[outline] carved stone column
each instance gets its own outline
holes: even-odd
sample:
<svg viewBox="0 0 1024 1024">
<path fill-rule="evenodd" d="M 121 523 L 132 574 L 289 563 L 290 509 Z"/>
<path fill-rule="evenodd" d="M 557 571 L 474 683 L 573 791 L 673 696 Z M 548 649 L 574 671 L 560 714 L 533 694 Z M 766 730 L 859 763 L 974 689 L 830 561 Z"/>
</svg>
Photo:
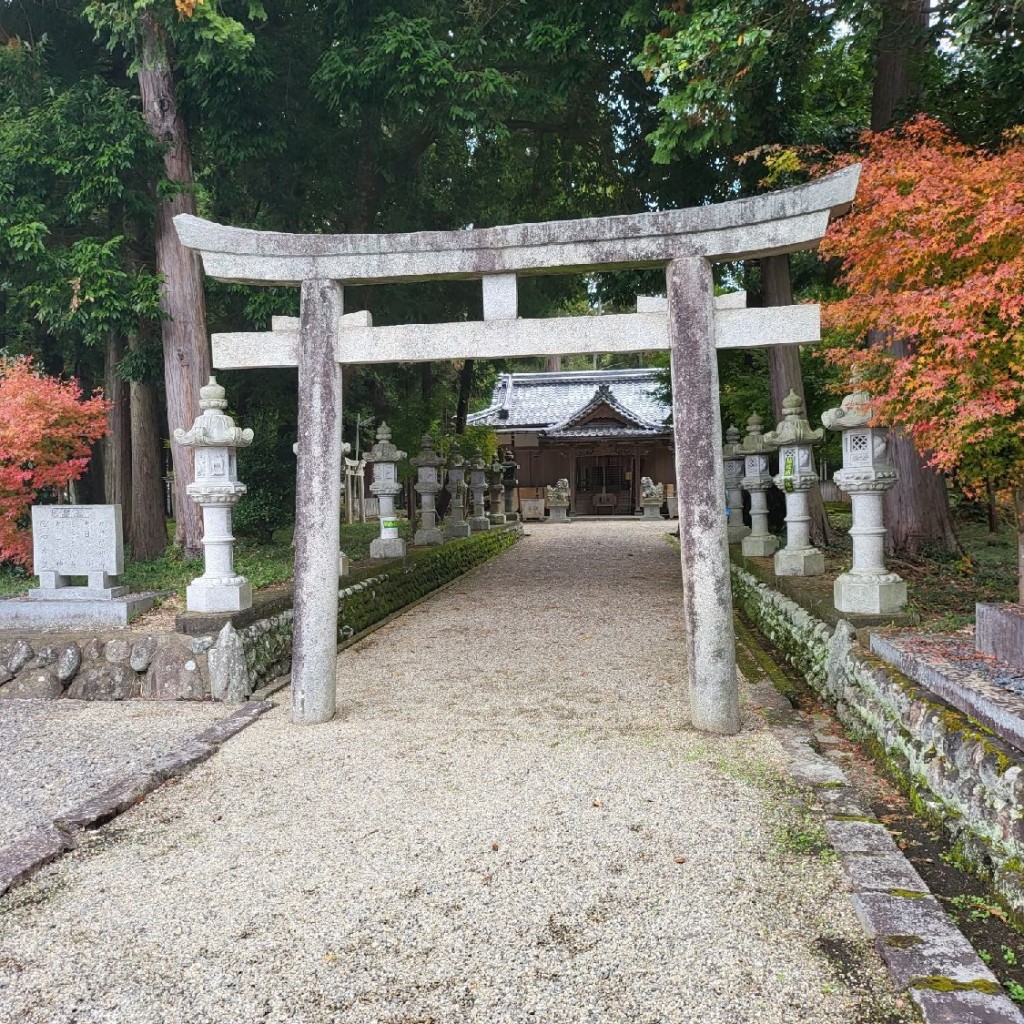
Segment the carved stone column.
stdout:
<svg viewBox="0 0 1024 1024">
<path fill-rule="evenodd" d="M 485 510 L 485 499 L 484 494 L 487 488 L 487 465 L 479 448 L 472 452 L 468 465 L 470 470 L 470 488 L 473 500 L 473 516 L 470 520 L 471 532 L 481 532 L 490 529 L 490 522 Z"/>
<path fill-rule="evenodd" d="M 493 462 L 488 467 L 490 510 L 488 517 L 490 525 L 495 526 L 505 525 L 506 519 L 504 511 L 504 492 L 503 481 L 504 469 L 496 454 Z"/>
<path fill-rule="evenodd" d="M 503 474 L 504 506 L 506 521 L 510 523 L 519 522 L 521 517 L 515 506 L 516 492 L 519 482 L 517 476 L 519 465 L 515 460 L 511 451 L 506 451 L 504 460 L 502 462 Z"/>
<path fill-rule="evenodd" d="M 417 468 L 418 479 L 414 488 L 421 500 L 421 517 L 420 528 L 415 532 L 414 541 L 416 545 L 435 545 L 444 543 L 444 537 L 436 524 L 435 497 L 442 487 L 440 480 L 440 469 L 443 465 L 443 460 L 434 447 L 434 442 L 431 434 L 424 434 L 422 438 L 420 454 L 410 462 Z"/>
<path fill-rule="evenodd" d="M 835 483 L 852 497 L 852 524 L 849 531 L 853 548 L 852 566 L 850 571 L 839 576 L 834 582 L 834 606 L 840 612 L 878 615 L 899 612 L 904 608 L 907 597 L 907 586 L 900 576 L 887 570 L 884 559 L 885 528 L 883 506 L 884 494 L 896 484 L 898 475 L 891 461 L 888 434 L 884 428 L 870 426 L 869 396 L 863 392 L 855 392 L 842 400 L 841 406 L 826 411 L 821 418 L 827 429 L 842 431 L 843 468 L 834 474 Z"/>
<path fill-rule="evenodd" d="M 195 448 L 195 481 L 187 485 L 186 492 L 202 509 L 204 558 L 205 566 L 203 575 L 193 580 L 186 590 L 186 603 L 188 611 L 205 612 L 235 611 L 252 607 L 251 585 L 246 578 L 235 573 L 233 561 L 232 509 L 246 492 L 246 486 L 237 480 L 236 449 L 251 444 L 254 431 L 236 427 L 232 418 L 222 412 L 227 406 L 224 389 L 211 377 L 208 384 L 200 389 L 199 407 L 202 411 L 188 432 L 179 428 L 174 431 L 175 442 L 182 446 Z"/>
<path fill-rule="evenodd" d="M 452 499 L 449 516 L 445 531 L 445 539 L 455 539 L 470 536 L 471 527 L 465 518 L 465 503 L 467 488 L 465 481 L 465 461 L 457 442 L 453 442 L 450 450 L 448 463 L 447 486 Z"/>
<path fill-rule="evenodd" d="M 397 463 L 406 457 L 406 452 L 399 450 L 391 441 L 392 433 L 386 422 L 382 422 L 377 432 L 377 441 L 366 457 L 366 462 L 373 465 L 374 477 L 369 490 L 379 498 L 379 516 L 381 535 L 371 543 L 370 557 L 376 559 L 404 557 L 406 553 L 406 542 L 399 537 L 398 524 L 394 506 L 395 496 L 403 489 L 397 475 Z"/>
<path fill-rule="evenodd" d="M 740 483 L 751 496 L 751 529 L 749 535 L 742 538 L 741 552 L 746 557 L 771 557 L 778 549 L 778 540 L 768 529 L 767 491 L 774 485 L 769 469 L 769 455 L 775 449 L 764 441 L 762 428 L 763 420 L 755 413 L 748 418 L 746 434 L 739 447 L 744 457 L 744 475 Z"/>
<path fill-rule="evenodd" d="M 722 448 L 726 490 L 728 499 L 727 537 L 730 544 L 741 542 L 752 531 L 743 522 L 743 499 L 742 480 L 744 473 L 744 455 L 740 448 L 740 431 L 733 425 L 726 430 L 726 441 Z"/>
<path fill-rule="evenodd" d="M 824 574 L 824 554 L 811 544 L 809 530 L 808 492 L 818 484 L 813 455 L 813 446 L 819 443 L 824 434 L 822 428 L 812 429 L 805 417 L 803 401 L 793 390 L 783 402 L 784 418 L 775 430 L 765 435 L 764 441 L 779 449 L 779 471 L 773 482 L 785 493 L 787 536 L 786 546 L 775 554 L 774 569 L 777 576 L 814 576 Z"/>
</svg>

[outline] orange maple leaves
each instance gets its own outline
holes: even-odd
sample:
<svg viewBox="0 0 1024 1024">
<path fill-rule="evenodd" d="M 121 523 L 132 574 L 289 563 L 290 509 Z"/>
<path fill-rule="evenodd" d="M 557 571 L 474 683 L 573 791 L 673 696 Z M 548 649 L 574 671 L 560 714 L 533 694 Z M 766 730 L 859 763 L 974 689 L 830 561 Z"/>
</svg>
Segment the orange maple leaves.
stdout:
<svg viewBox="0 0 1024 1024">
<path fill-rule="evenodd" d="M 107 417 L 111 403 L 99 396 L 83 398 L 81 388 L 76 380 L 65 381 L 36 372 L 30 359 L 0 359 L 0 557 L 28 567 L 31 560 L 31 537 L 26 522 L 31 506 L 41 493 L 57 489 L 82 476 L 88 467 L 92 443 L 108 432 Z"/>
<path fill-rule="evenodd" d="M 831 349 L 828 356 L 855 371 L 875 398 L 880 420 L 904 426 L 938 467 L 956 474 L 968 488 L 989 480 L 1019 487 L 1024 481 L 1024 139 L 1012 132 L 1001 149 L 993 152 L 962 145 L 939 123 L 922 115 L 898 130 L 863 137 L 863 173 L 852 213 L 832 225 L 821 247 L 824 255 L 840 258 L 846 297 L 825 306 L 826 324 L 857 340 L 853 345 Z M 903 342 L 895 356 L 892 338 Z M 854 155 L 838 162 L 853 163 Z"/>
</svg>

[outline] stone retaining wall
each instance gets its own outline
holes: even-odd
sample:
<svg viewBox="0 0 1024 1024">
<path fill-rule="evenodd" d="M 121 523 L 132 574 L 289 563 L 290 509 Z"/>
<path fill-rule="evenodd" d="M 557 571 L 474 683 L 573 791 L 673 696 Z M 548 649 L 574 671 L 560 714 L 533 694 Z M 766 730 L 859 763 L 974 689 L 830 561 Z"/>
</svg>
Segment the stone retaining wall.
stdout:
<svg viewBox="0 0 1024 1024">
<path fill-rule="evenodd" d="M 1024 915 L 1024 776 L 1021 755 L 978 723 L 946 704 L 931 692 L 872 656 L 858 643 L 852 627 L 842 620 L 833 629 L 791 600 L 763 584 L 743 569 L 732 565 L 732 584 L 735 603 L 785 660 L 823 698 L 832 704 L 847 730 L 884 761 L 921 812 L 945 824 L 963 861 L 987 874 L 1018 914 Z"/>
<path fill-rule="evenodd" d="M 218 634 L 194 637 L 177 633 L 142 635 L 125 632 L 115 636 L 36 640 L 13 638 L 0 643 L 0 698 L 123 700 L 132 698 L 245 700 L 254 691 L 290 671 L 293 611 L 288 606 L 237 630 L 228 622 Z M 363 575 L 340 591 L 338 643 L 342 643 L 511 546 L 522 534 L 521 527 L 512 526 L 480 533 L 433 548 L 415 550 L 402 562 L 389 563 L 374 575 Z"/>
</svg>

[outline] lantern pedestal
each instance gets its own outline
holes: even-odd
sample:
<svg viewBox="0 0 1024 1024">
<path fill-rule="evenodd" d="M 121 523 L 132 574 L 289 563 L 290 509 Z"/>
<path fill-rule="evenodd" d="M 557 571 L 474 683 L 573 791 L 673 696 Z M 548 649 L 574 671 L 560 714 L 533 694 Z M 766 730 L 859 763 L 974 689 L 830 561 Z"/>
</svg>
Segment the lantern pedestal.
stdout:
<svg viewBox="0 0 1024 1024">
<path fill-rule="evenodd" d="M 485 509 L 485 492 L 487 488 L 487 465 L 479 448 L 471 454 L 469 465 L 470 471 L 470 489 L 472 493 L 473 505 L 473 515 L 469 522 L 472 532 L 482 532 L 490 529 L 490 522 Z"/>
<path fill-rule="evenodd" d="M 421 500 L 421 524 L 414 536 L 414 544 L 419 545 L 438 545 L 444 543 L 444 536 L 437 526 L 435 499 L 442 488 L 440 477 L 443 460 L 435 450 L 433 439 L 430 434 L 423 434 L 420 455 L 410 462 L 417 468 L 418 480 L 414 487 Z"/>
<path fill-rule="evenodd" d="M 741 539 L 741 552 L 746 557 L 771 557 L 778 549 L 778 540 L 768 529 L 767 491 L 774 485 L 769 469 L 769 455 L 773 449 L 763 438 L 763 420 L 755 413 L 748 418 L 746 435 L 737 448 L 737 453 L 744 457 L 744 474 L 739 483 L 749 493 L 751 501 L 750 514 L 751 528 L 748 534 Z"/>
<path fill-rule="evenodd" d="M 488 468 L 489 482 L 490 511 L 488 515 L 488 519 L 491 526 L 501 526 L 506 524 L 507 520 L 504 510 L 504 488 L 503 484 L 504 468 L 496 457 Z"/>
<path fill-rule="evenodd" d="M 465 462 L 457 443 L 453 443 L 450 450 L 447 484 L 451 499 L 450 513 L 444 532 L 445 539 L 450 540 L 468 537 L 471 533 L 471 526 L 465 518 L 465 502 L 467 491 L 465 479 Z"/>
<path fill-rule="evenodd" d="M 501 464 L 503 471 L 504 510 L 507 523 L 518 523 L 521 517 L 516 507 L 516 492 L 518 485 L 517 473 L 519 468 L 513 457 L 511 452 L 506 452 L 504 460 Z"/>
</svg>

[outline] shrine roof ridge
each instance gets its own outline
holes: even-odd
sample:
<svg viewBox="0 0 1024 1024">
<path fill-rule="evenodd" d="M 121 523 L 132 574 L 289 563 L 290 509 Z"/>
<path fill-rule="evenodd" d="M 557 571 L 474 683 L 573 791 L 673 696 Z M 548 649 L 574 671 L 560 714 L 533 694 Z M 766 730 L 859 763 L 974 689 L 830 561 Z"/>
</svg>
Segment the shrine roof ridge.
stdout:
<svg viewBox="0 0 1024 1024">
<path fill-rule="evenodd" d="M 766 256 L 815 247 L 824 234 L 830 218 L 847 212 L 855 194 L 861 166 L 855 165 L 803 185 L 756 196 L 678 210 L 456 230 L 376 234 L 295 234 L 259 231 L 222 225 L 182 213 L 173 219 L 183 245 L 202 253 L 206 274 L 225 281 L 296 284 L 303 280 L 390 281 L 469 277 L 506 273 L 539 273 L 621 266 L 655 266 L 679 257 L 698 256 L 720 260 Z"/>
</svg>

